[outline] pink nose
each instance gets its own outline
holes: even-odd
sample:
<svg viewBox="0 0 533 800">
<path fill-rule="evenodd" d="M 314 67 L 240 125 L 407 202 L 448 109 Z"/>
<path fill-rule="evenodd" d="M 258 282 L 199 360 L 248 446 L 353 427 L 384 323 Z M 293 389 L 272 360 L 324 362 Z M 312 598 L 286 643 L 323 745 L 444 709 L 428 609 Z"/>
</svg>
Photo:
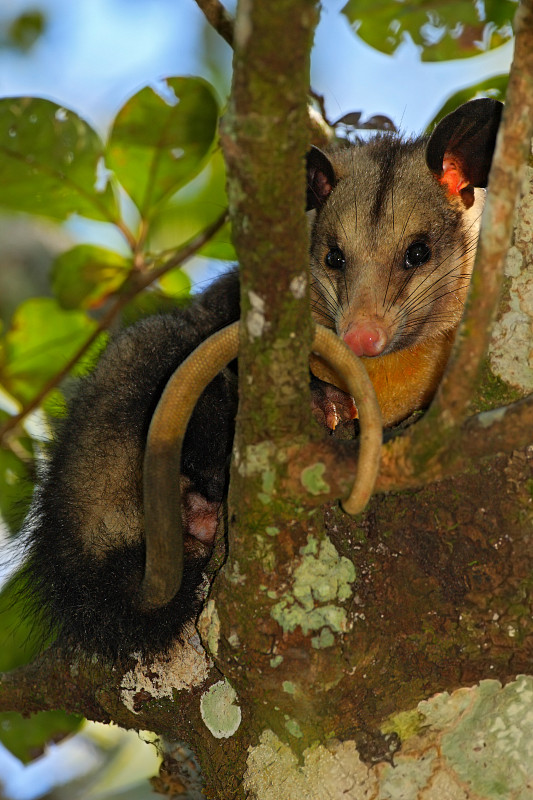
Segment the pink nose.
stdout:
<svg viewBox="0 0 533 800">
<path fill-rule="evenodd" d="M 380 355 L 385 348 L 387 341 L 387 336 L 385 330 L 375 323 L 363 324 L 350 328 L 343 338 L 350 349 L 358 356 L 364 356 L 371 357 Z"/>
</svg>

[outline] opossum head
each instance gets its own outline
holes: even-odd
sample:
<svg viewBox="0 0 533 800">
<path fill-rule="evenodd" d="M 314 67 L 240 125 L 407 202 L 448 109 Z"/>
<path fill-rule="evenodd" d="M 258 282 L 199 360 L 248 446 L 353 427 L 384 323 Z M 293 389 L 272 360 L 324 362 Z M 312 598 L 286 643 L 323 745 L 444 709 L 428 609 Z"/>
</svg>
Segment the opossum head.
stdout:
<svg viewBox="0 0 533 800">
<path fill-rule="evenodd" d="M 317 321 L 337 331 L 356 355 L 375 358 L 409 347 L 423 340 L 451 332 L 460 321 L 472 270 L 486 186 L 502 104 L 485 99 L 468 102 L 440 122 L 429 139 L 405 140 L 390 134 L 380 135 L 370 142 L 325 153 L 313 148 L 308 155 L 308 208 L 316 211 L 311 237 L 311 258 L 313 315 Z"/>
</svg>

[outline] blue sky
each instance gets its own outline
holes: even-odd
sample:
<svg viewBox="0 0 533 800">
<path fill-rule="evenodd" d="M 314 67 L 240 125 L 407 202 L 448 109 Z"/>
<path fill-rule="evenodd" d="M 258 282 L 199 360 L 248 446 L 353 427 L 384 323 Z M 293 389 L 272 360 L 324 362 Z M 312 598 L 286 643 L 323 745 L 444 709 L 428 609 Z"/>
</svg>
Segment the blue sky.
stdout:
<svg viewBox="0 0 533 800">
<path fill-rule="evenodd" d="M 210 74 L 198 57 L 201 52 L 200 27 L 202 16 L 193 0 L 37 0 L 36 4 L 46 9 L 49 15 L 49 30 L 29 56 L 8 52 L 0 52 L 0 95 L 34 94 L 48 97 L 73 108 L 99 127 L 104 127 L 125 98 L 141 86 L 164 75 L 179 74 Z M 345 0 L 324 0 L 321 22 L 317 31 L 312 68 L 312 81 L 314 89 L 325 95 L 330 116 L 334 119 L 349 110 L 364 110 L 366 114 L 384 113 L 401 122 L 403 128 L 409 132 L 421 130 L 451 93 L 483 78 L 508 69 L 511 52 L 510 45 L 475 59 L 435 64 L 421 63 L 416 47 L 406 40 L 392 58 L 378 53 L 357 39 L 340 12 Z M 1 0 L 0 19 L 10 18 L 34 5 L 26 0 Z M 229 70 L 231 55 L 228 46 L 221 41 L 220 49 Z"/>
<path fill-rule="evenodd" d="M 49 24 L 45 34 L 28 55 L 0 49 L 0 95 L 34 95 L 46 97 L 75 110 L 103 134 L 123 102 L 140 88 L 164 76 L 196 74 L 212 79 L 211 65 L 204 60 L 203 17 L 194 0 L 0 0 L 0 24 L 37 5 L 46 10 Z M 511 56 L 511 45 L 472 59 L 443 63 L 422 63 L 416 47 L 406 38 L 392 58 L 375 51 L 357 38 L 340 12 L 346 0 L 323 0 L 321 20 L 316 33 L 312 62 L 312 87 L 325 97 L 328 116 L 332 121 L 349 111 L 362 111 L 365 117 L 378 113 L 389 115 L 406 133 L 421 132 L 450 94 L 482 79 L 508 70 Z M 73 218 L 65 226 L 75 239 L 100 243 L 103 235 L 108 246 L 123 252 L 124 244 L 116 231 L 103 232 L 102 226 Z M 215 60 L 223 65 L 223 77 L 216 80 L 222 102 L 229 88 L 232 50 L 214 32 L 209 39 L 208 50 L 217 52 Z M 195 273 L 198 280 L 217 274 L 210 265 L 208 273 Z M 227 6 L 233 10 L 236 0 L 228 0 Z"/>
</svg>

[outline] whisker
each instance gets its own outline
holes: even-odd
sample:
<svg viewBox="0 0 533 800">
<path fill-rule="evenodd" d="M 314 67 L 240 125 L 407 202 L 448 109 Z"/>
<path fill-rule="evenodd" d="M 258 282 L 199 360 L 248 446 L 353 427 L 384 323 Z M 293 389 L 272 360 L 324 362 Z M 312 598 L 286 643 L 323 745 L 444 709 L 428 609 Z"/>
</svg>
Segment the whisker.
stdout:
<svg viewBox="0 0 533 800">
<path fill-rule="evenodd" d="M 329 298 L 333 308 L 342 307 L 338 293 L 338 289 L 327 270 L 323 267 L 322 269 L 330 285 L 332 291 L 326 290 L 326 286 L 315 273 L 313 276 L 312 286 L 318 285 L 322 291 L 320 292 L 321 296 Z"/>
<path fill-rule="evenodd" d="M 429 305 L 430 306 L 434 303 L 436 302 L 443 297 L 447 296 L 456 292 L 457 290 L 456 289 L 452 289 L 439 295 L 435 298 L 432 299 L 423 305 L 421 306 L 417 306 L 416 308 L 416 312 L 418 312 L 425 308 Z"/>
<path fill-rule="evenodd" d="M 352 183 L 353 189 L 353 201 L 355 221 L 355 229 L 357 232 L 358 224 L 358 217 L 357 194 L 356 188 L 355 169 L 355 148 L 351 150 Z"/>
<path fill-rule="evenodd" d="M 322 299 L 317 300 L 319 301 L 313 300 L 312 305 L 312 309 L 322 312 L 326 316 L 330 317 L 333 319 L 335 315 L 336 308 L 333 304 Z"/>
<path fill-rule="evenodd" d="M 467 285 L 470 279 L 470 275 L 462 273 L 458 275 L 453 275 L 453 270 L 450 270 L 449 272 L 439 277 L 431 286 L 427 286 L 420 292 L 415 291 L 401 304 L 400 308 L 403 313 L 408 313 L 415 308 L 421 301 L 431 297 L 435 292 L 439 291 L 447 285 L 460 283 L 456 288 L 462 288 L 462 285 Z M 442 282 L 451 277 L 446 283 Z M 464 284 L 460 285 L 463 280 Z"/>
<path fill-rule="evenodd" d="M 383 301 L 383 305 L 385 306 L 391 279 L 398 252 L 402 245 L 402 241 L 408 224 L 418 202 L 418 197 L 412 206 L 408 215 L 405 221 L 392 258 L 390 265 L 388 278 Z M 407 276 L 406 281 L 395 297 L 391 300 L 385 310 L 389 311 L 396 301 L 397 297 L 400 295 L 404 288 L 410 280 L 410 276 Z M 394 221 L 393 226 L 394 228 Z"/>
<path fill-rule="evenodd" d="M 441 281 L 453 273 L 455 269 L 461 268 L 466 258 L 477 244 L 477 239 L 476 242 L 461 243 L 449 254 L 435 265 L 435 266 L 418 285 L 415 290 L 415 298 L 422 298 L 425 292 L 429 291 Z M 462 263 L 456 263 L 445 273 L 432 283 L 425 287 L 421 293 L 420 290 L 426 282 L 430 280 L 436 271 L 440 270 L 445 263 L 452 257 L 456 256 L 461 247 L 463 249 L 459 257 Z M 401 306 L 404 311 L 408 307 L 408 301 L 413 298 L 413 292 L 403 300 Z M 404 289 L 408 281 L 405 281 L 393 301 L 396 302 L 401 293 Z M 412 271 L 409 276 L 409 280 L 414 276 Z M 457 277 L 462 277 L 462 274 Z"/>
<path fill-rule="evenodd" d="M 334 322 L 339 305 L 336 297 L 325 291 L 323 284 L 315 278 L 311 285 L 312 287 L 316 287 L 317 284 L 321 286 L 322 291 L 316 290 L 316 295 L 312 300 L 312 308 L 323 313 L 323 315 Z"/>
<path fill-rule="evenodd" d="M 477 248 L 478 234 L 477 229 L 473 235 L 467 238 L 465 242 L 461 242 L 439 262 L 435 266 L 426 276 L 422 282 L 423 283 L 430 280 L 434 273 L 442 267 L 449 259 L 457 257 L 458 251 L 462 249 L 460 258 L 463 259 Z M 387 307 L 387 312 L 396 303 L 415 273 L 416 272 L 410 270 L 395 295 L 389 303 Z M 402 231 L 402 239 L 405 232 L 407 223 L 415 206 L 419 199 L 416 200 Z M 442 231 L 434 241 L 433 245 L 437 245 L 444 235 Z M 470 225 L 467 230 L 469 230 L 478 223 L 479 215 Z M 387 295 L 388 289 L 388 283 L 384 300 L 384 302 Z"/>
</svg>

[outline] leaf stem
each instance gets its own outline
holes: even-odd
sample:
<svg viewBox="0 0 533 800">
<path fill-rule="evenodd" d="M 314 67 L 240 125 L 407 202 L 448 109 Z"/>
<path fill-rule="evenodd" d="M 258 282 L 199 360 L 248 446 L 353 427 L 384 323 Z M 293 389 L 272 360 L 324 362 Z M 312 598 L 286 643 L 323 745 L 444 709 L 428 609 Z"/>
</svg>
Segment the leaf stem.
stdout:
<svg viewBox="0 0 533 800">
<path fill-rule="evenodd" d="M 215 235 L 225 222 L 227 217 L 227 208 L 223 213 L 209 226 L 190 240 L 171 258 L 160 267 L 145 273 L 141 272 L 130 274 L 117 292 L 118 296 L 116 301 L 99 322 L 90 336 L 60 371 L 47 381 L 40 391 L 20 412 L 9 419 L 0 428 L 0 443 L 3 443 L 8 433 L 15 429 L 26 416 L 37 408 L 52 389 L 58 385 L 85 354 L 93 344 L 101 333 L 109 328 L 122 309 L 142 291 L 172 269 L 182 264 L 191 257 Z"/>
</svg>

